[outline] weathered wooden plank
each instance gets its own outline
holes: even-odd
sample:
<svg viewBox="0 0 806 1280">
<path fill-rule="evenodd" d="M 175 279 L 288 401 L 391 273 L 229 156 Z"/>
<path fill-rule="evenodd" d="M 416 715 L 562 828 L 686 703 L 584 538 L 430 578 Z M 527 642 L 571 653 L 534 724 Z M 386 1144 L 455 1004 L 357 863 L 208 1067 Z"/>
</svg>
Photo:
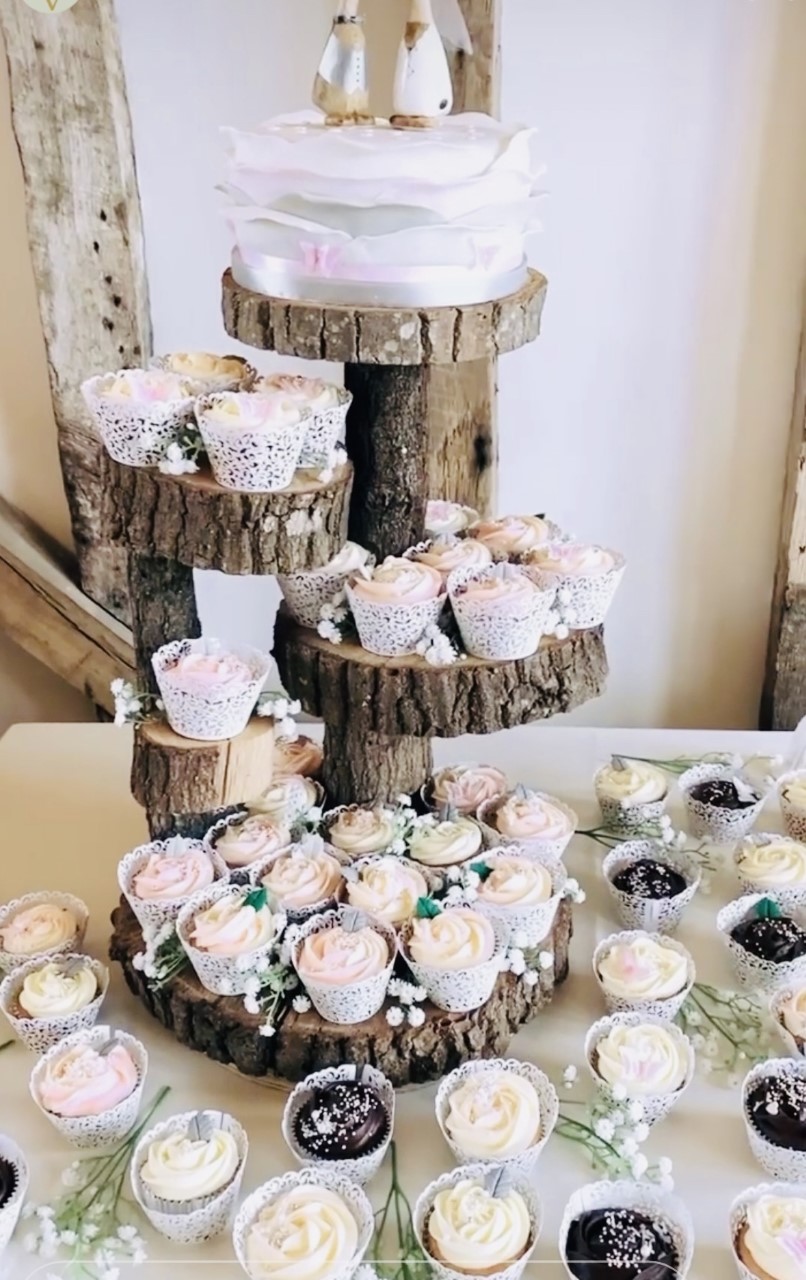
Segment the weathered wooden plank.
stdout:
<svg viewBox="0 0 806 1280">
<path fill-rule="evenodd" d="M 100 445 L 80 394 L 80 384 L 89 374 L 142 363 L 151 351 L 151 337 L 141 217 L 128 106 L 114 6 L 109 0 L 85 0 L 57 16 L 38 12 L 21 3 L 0 5 L 0 20 L 9 68 L 13 125 L 24 175 L 29 239 L 47 353 L 62 465 L 82 584 L 92 599 L 121 615 L 126 607 L 125 554 L 102 544 L 100 524 Z"/>
</svg>

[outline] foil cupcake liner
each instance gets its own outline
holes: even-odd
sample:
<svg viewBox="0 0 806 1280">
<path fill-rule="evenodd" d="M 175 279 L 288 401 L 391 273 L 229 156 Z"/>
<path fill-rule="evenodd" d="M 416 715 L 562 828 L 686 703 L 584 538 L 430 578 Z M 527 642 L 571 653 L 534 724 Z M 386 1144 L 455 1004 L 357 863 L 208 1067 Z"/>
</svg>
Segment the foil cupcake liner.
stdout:
<svg viewBox="0 0 806 1280">
<path fill-rule="evenodd" d="M 270 660 L 267 655 L 251 647 L 242 645 L 223 646 L 216 640 L 200 638 L 174 641 L 163 646 L 152 656 L 152 665 L 170 727 L 180 736 L 201 741 L 221 741 L 237 736 L 247 727 L 270 669 Z M 210 690 L 208 694 L 183 688 L 181 678 L 177 679 L 172 669 L 178 660 L 190 654 L 220 654 L 229 652 L 249 666 L 252 678 L 247 682 L 230 689 Z"/>
<path fill-rule="evenodd" d="M 692 835 L 707 838 L 715 844 L 730 844 L 746 836 L 757 821 L 765 802 L 763 793 L 757 802 L 742 810 L 728 810 L 696 800 L 691 795 L 692 788 L 701 783 L 714 780 L 731 780 L 738 772 L 725 765 L 704 763 L 693 766 L 681 775 L 678 782 Z M 758 792 L 757 787 L 748 782 Z"/>
<path fill-rule="evenodd" d="M 238 887 L 231 884 L 223 883 L 201 891 L 192 897 L 182 908 L 176 922 L 176 934 L 200 982 L 205 989 L 217 995 L 245 995 L 253 974 L 267 963 L 276 943 L 275 936 L 267 944 L 240 956 L 228 956 L 214 955 L 197 949 L 189 938 L 196 915 L 212 906 L 223 898 L 238 892 Z M 248 958 L 249 964 L 247 968 L 241 968 L 239 962 L 244 963 Z"/>
<path fill-rule="evenodd" d="M 806 775 L 806 770 L 790 770 L 779 778 L 776 785 L 776 789 L 785 829 L 787 834 L 795 840 L 806 842 L 806 808 L 793 803 L 784 794 L 788 785 L 796 779 L 802 780 Z"/>
<path fill-rule="evenodd" d="M 335 573 L 324 568 L 287 574 L 277 575 L 277 580 L 289 610 L 295 621 L 301 625 L 316 630 L 319 624 L 322 607 L 332 601 L 333 597 L 342 591 L 353 570 Z M 375 565 L 375 557 L 367 552 L 366 566 Z"/>
<path fill-rule="evenodd" d="M 512 1059 L 488 1059 L 467 1062 L 444 1077 L 438 1088 L 435 1101 L 436 1118 L 442 1135 L 459 1165 L 472 1163 L 518 1169 L 528 1174 L 533 1171 L 556 1125 L 559 1115 L 559 1099 L 555 1088 L 546 1075 L 533 1064 Z M 526 1079 L 534 1088 L 539 1100 L 540 1126 L 534 1141 L 523 1152 L 489 1159 L 464 1150 L 452 1137 L 447 1127 L 451 1095 L 469 1079 L 498 1072 L 512 1073 Z"/>
<path fill-rule="evenodd" d="M 29 1185 L 29 1171 L 27 1162 L 22 1151 L 10 1137 L 0 1134 L 0 1158 L 6 1161 L 16 1169 L 17 1181 L 12 1195 L 0 1209 L 0 1258 L 11 1240 L 21 1215 Z"/>
<path fill-rule="evenodd" d="M 30 1093 L 40 1111 L 71 1145 L 79 1149 L 94 1149 L 113 1145 L 122 1140 L 135 1124 L 140 1107 L 148 1065 L 148 1053 L 141 1042 L 127 1033 L 96 1024 L 93 1029 L 68 1036 L 42 1056 L 36 1064 L 30 1078 Z M 98 1116 L 76 1117 L 63 1117 L 48 1111 L 40 1101 L 39 1088 L 48 1065 L 76 1045 L 88 1044 L 97 1050 L 113 1036 L 127 1050 L 137 1068 L 138 1082 L 132 1094 L 115 1107 Z"/>
<path fill-rule="evenodd" d="M 612 551 L 615 563 L 614 567 L 606 572 L 584 576 L 558 574 L 541 568 L 536 564 L 526 564 L 525 568 L 531 578 L 544 589 L 555 591 L 563 621 L 571 630 L 583 630 L 601 625 L 605 620 L 623 576 L 626 565 L 624 556 Z"/>
<path fill-rule="evenodd" d="M 614 1209 L 626 1209 L 644 1213 L 663 1223 L 671 1234 L 678 1254 L 679 1264 L 675 1274 L 676 1280 L 686 1280 L 692 1265 L 694 1248 L 694 1228 L 690 1212 L 678 1198 L 646 1182 L 616 1181 L 600 1181 L 586 1186 L 573 1193 L 563 1214 L 560 1228 L 559 1241 L 561 1258 L 567 1274 L 574 1280 L 574 1273 L 570 1270 L 567 1246 L 571 1225 L 582 1214 L 599 1210 Z"/>
<path fill-rule="evenodd" d="M 188 852 L 203 852 L 212 862 L 215 882 L 225 883 L 229 881 L 229 870 L 221 858 L 202 841 L 189 839 L 154 840 L 139 846 L 124 855 L 118 866 L 118 884 L 142 929 L 159 928 L 166 923 L 175 923 L 182 908 L 191 895 L 178 899 L 156 901 L 140 899 L 133 891 L 133 883 L 137 875 L 147 864 L 150 856 L 167 854 L 172 846 L 181 845 Z"/>
<path fill-rule="evenodd" d="M 495 948 L 491 959 L 470 968 L 459 970 L 441 969 L 418 963 L 409 955 L 407 932 L 409 926 L 402 931 L 400 943 L 401 954 L 419 986 L 427 991 L 429 1000 L 439 1009 L 451 1013 L 467 1013 L 479 1008 L 487 1002 L 492 994 L 501 971 L 501 967 L 509 942 L 509 929 L 497 920 L 490 920 L 495 936 Z"/>
<path fill-rule="evenodd" d="M 166 449 L 175 439 L 179 431 L 192 420 L 195 401 L 193 397 L 170 401 L 139 401 L 133 398 L 112 398 L 101 393 L 115 380 L 116 374 L 107 374 L 90 378 L 81 385 L 82 394 L 97 426 L 106 450 L 115 461 L 133 467 L 154 467 L 163 459 Z"/>
<path fill-rule="evenodd" d="M 488 850 L 515 845 L 529 852 L 538 852 L 557 858 L 561 858 L 574 835 L 578 821 L 577 814 L 561 800 L 544 792 L 536 791 L 530 793 L 545 801 L 560 810 L 569 821 L 570 827 L 567 833 L 555 836 L 529 838 L 508 836 L 499 832 L 495 824 L 495 816 L 498 809 L 511 796 L 511 792 L 486 802 L 479 807 L 476 816 L 483 830 L 485 846 Z"/>
<path fill-rule="evenodd" d="M 622 924 L 627 928 L 662 934 L 674 933 L 680 924 L 686 909 L 694 899 L 701 882 L 701 869 L 690 859 L 669 850 L 654 840 L 636 840 L 626 842 L 612 849 L 604 859 L 602 871 L 608 890 Z M 672 868 L 684 876 L 687 883 L 686 890 L 666 899 L 655 900 L 628 893 L 617 888 L 613 881 L 619 873 L 635 863 L 647 858 Z"/>
<path fill-rule="evenodd" d="M 353 615 L 361 646 L 367 651 L 380 656 L 404 656 L 415 653 L 417 645 L 428 627 L 437 623 L 445 606 L 446 598 L 444 594 L 430 600 L 406 604 L 382 603 L 366 600 L 355 592 L 348 582 L 345 588 L 350 608 Z"/>
<path fill-rule="evenodd" d="M 286 916 L 289 923 L 300 924 L 329 910 L 337 910 L 344 896 L 345 884 L 343 880 L 336 894 L 305 907 L 291 907 L 281 902 L 278 904 Z M 296 847 L 293 843 L 285 849 L 277 851 L 250 864 L 247 870 L 248 883 L 257 888 L 262 886 L 263 879 L 277 859 L 286 855 Z M 346 865 L 348 861 L 347 857 L 332 846 L 325 845 L 325 852 L 336 859 L 341 864 Z"/>
<path fill-rule="evenodd" d="M 246 359 L 230 354 L 222 358 L 238 360 L 241 367 L 240 375 L 228 378 L 213 376 L 178 374 L 192 384 L 196 397 L 205 397 L 226 392 L 250 391 L 258 375 L 257 371 Z M 165 372 L 176 372 L 171 366 L 171 361 L 177 353 L 169 353 L 161 357 L 153 357 L 150 361 L 150 367 Z"/>
<path fill-rule="evenodd" d="M 636 1013 L 622 1013 L 612 1015 L 598 1020 L 591 1026 L 586 1036 L 585 1045 L 586 1060 L 596 1088 L 607 1102 L 617 1103 L 612 1085 L 599 1074 L 596 1063 L 598 1045 L 610 1032 L 619 1027 L 635 1027 L 649 1025 L 661 1027 L 676 1040 L 687 1056 L 687 1071 L 681 1086 L 673 1092 L 661 1094 L 629 1093 L 629 1085 L 625 1084 L 628 1100 L 639 1100 L 644 1106 L 644 1121 L 652 1127 L 666 1117 L 682 1097 L 693 1081 L 696 1067 L 696 1056 L 692 1042 L 673 1021 Z"/>
<path fill-rule="evenodd" d="M 778 1145 L 768 1140 L 756 1126 L 748 1108 L 749 1095 L 754 1088 L 765 1080 L 772 1078 L 797 1078 L 806 1081 L 806 1063 L 805 1059 L 781 1058 L 755 1064 L 745 1078 L 742 1088 L 742 1109 L 749 1146 L 754 1157 L 767 1174 L 778 1180 L 801 1183 L 806 1182 L 806 1152 Z"/>
<path fill-rule="evenodd" d="M 442 1175 L 428 1185 L 416 1201 L 413 1212 L 413 1226 L 418 1243 L 428 1261 L 430 1272 L 438 1280 L 469 1280 L 468 1272 L 455 1270 L 433 1256 L 429 1246 L 428 1223 L 437 1195 L 444 1189 L 451 1188 L 464 1179 L 485 1179 L 490 1172 L 490 1164 L 475 1162 L 460 1167 Z M 542 1203 L 527 1173 L 517 1168 L 508 1169 L 512 1184 L 512 1189 L 522 1196 L 527 1206 L 532 1230 L 528 1246 L 519 1258 L 493 1272 L 484 1272 L 479 1274 L 494 1276 L 494 1280 L 519 1280 L 531 1258 L 541 1233 L 543 1222 L 543 1210 Z"/>
<path fill-rule="evenodd" d="M 746 1266 L 739 1254 L 739 1244 L 741 1236 L 747 1224 L 747 1213 L 750 1206 L 767 1195 L 777 1198 L 804 1198 L 804 1187 L 798 1184 L 785 1182 L 770 1183 L 759 1184 L 744 1191 L 732 1203 L 729 1216 L 729 1225 L 732 1253 L 738 1276 L 742 1280 L 759 1280 L 759 1272 Z"/>
<path fill-rule="evenodd" d="M 211 396 L 197 400 L 195 406 L 196 419 L 215 479 L 223 488 L 243 492 L 279 492 L 290 487 L 299 464 L 311 420 L 310 411 L 303 411 L 299 420 L 291 424 L 263 429 L 218 423 L 209 415 L 217 397 Z"/>
<path fill-rule="evenodd" d="M 331 456 L 337 445 L 343 445 L 346 437 L 346 419 L 353 401 L 352 393 L 343 388 L 338 387 L 338 405 L 321 411 L 312 410 L 310 423 L 306 432 L 300 459 L 300 466 L 306 468 L 314 468 L 327 465 Z"/>
<path fill-rule="evenodd" d="M 356 1220 L 358 1231 L 358 1241 L 355 1255 L 344 1268 L 331 1276 L 329 1280 L 350 1280 L 361 1263 L 372 1239 L 375 1223 L 373 1209 L 362 1188 L 351 1179 L 334 1173 L 317 1166 L 288 1173 L 275 1178 L 259 1187 L 242 1204 L 236 1218 L 233 1230 L 233 1242 L 238 1262 L 247 1276 L 252 1276 L 247 1257 L 247 1245 L 250 1229 L 262 1211 L 282 1196 L 302 1186 L 322 1187 L 340 1196 Z"/>
<path fill-rule="evenodd" d="M 0 1007 L 18 1038 L 32 1052 L 42 1055 L 65 1038 L 78 1032 L 91 1030 L 95 1025 L 108 990 L 110 976 L 108 968 L 101 963 L 88 957 L 78 956 L 93 971 L 99 989 L 94 1000 L 84 1008 L 74 1013 L 46 1018 L 25 1016 L 18 1012 L 18 997 L 28 974 L 36 972 L 48 963 L 47 959 L 36 959 L 12 971 L 0 984 Z"/>
<path fill-rule="evenodd" d="M 187 1245 L 197 1245 L 222 1234 L 231 1227 L 237 1207 L 248 1151 L 248 1137 L 237 1120 L 225 1113 L 206 1111 L 200 1113 L 190 1112 L 175 1116 L 155 1126 L 140 1139 L 135 1149 L 130 1168 L 130 1181 L 135 1200 L 155 1230 L 168 1240 Z M 234 1176 L 226 1186 L 207 1196 L 192 1200 L 179 1202 L 166 1200 L 153 1194 L 142 1180 L 141 1173 L 151 1143 L 186 1129 L 198 1115 L 202 1139 L 217 1129 L 222 1129 L 233 1137 L 238 1149 L 239 1163 Z"/>
<path fill-rule="evenodd" d="M 696 978 L 696 973 L 693 959 L 685 947 L 674 939 L 660 934 L 648 934 L 640 929 L 613 934 L 600 942 L 594 951 L 593 962 L 594 975 L 601 991 L 609 1014 L 636 1013 L 644 1017 L 655 1017 L 664 1022 L 673 1022 L 692 989 Z M 686 958 L 688 971 L 686 985 L 681 991 L 663 999 L 628 998 L 614 994 L 607 990 L 599 974 L 599 967 L 606 954 L 617 944 L 626 944 L 646 936 Z"/>
<path fill-rule="evenodd" d="M 563 898 L 568 878 L 565 866 L 558 858 L 540 851 L 517 853 L 517 846 L 510 846 L 499 851 L 509 856 L 517 856 L 541 865 L 550 873 L 552 882 L 552 895 L 546 902 L 530 906 L 503 906 L 485 901 L 480 895 L 473 901 L 474 908 L 491 920 L 497 921 L 509 931 L 511 937 L 520 934 L 524 935 L 523 946 L 533 949 L 548 938 L 553 928 L 559 906 Z M 495 861 L 495 849 L 485 855 L 476 855 L 486 862 Z"/>
<path fill-rule="evenodd" d="M 383 1162 L 392 1140 L 395 1111 L 395 1088 L 384 1074 L 371 1066 L 366 1066 L 359 1072 L 361 1081 L 375 1091 L 381 1099 L 387 1114 L 387 1131 L 381 1142 L 372 1150 L 360 1156 L 331 1160 L 322 1159 L 308 1153 L 298 1141 L 295 1132 L 296 1120 L 301 1108 L 315 1091 L 341 1081 L 352 1081 L 357 1078 L 355 1065 L 327 1068 L 311 1074 L 295 1086 L 286 1103 L 281 1124 L 283 1137 L 291 1153 L 302 1167 L 328 1170 L 340 1177 L 345 1177 L 363 1186 L 377 1174 Z"/>
<path fill-rule="evenodd" d="M 468 582 L 494 576 L 502 571 L 490 567 L 472 572 L 454 571 L 448 582 L 449 599 L 466 651 L 473 656 L 493 660 L 519 660 L 535 654 L 547 629 L 556 595 L 554 589 L 537 586 L 528 603 L 520 602 L 516 608 L 498 601 L 487 604 L 468 599 L 460 588 Z"/>
<path fill-rule="evenodd" d="M 341 908 L 313 918 L 303 925 L 293 948 L 292 961 L 296 972 L 315 1009 L 324 1020 L 339 1025 L 346 1025 L 368 1021 L 383 1007 L 397 954 L 397 936 L 392 928 L 378 919 L 368 917 L 372 928 L 385 938 L 389 951 L 389 962 L 382 972 L 362 981 L 345 986 L 333 986 L 312 981 L 299 971 L 299 957 L 305 939 L 315 933 L 342 924 L 345 909 Z"/>
<path fill-rule="evenodd" d="M 50 904 L 70 910 L 76 919 L 78 927 L 76 934 L 61 945 L 33 955 L 18 955 L 7 952 L 0 945 L 0 974 L 7 974 L 35 959 L 41 961 L 63 955 L 79 953 L 83 946 L 89 919 L 89 912 L 85 902 L 71 894 L 60 892 L 34 892 L 11 901 L 0 908 L 0 930 L 7 925 L 21 912 L 37 905 Z"/>
<path fill-rule="evenodd" d="M 746 918 L 758 902 L 767 899 L 778 903 L 777 894 L 748 894 L 730 903 L 719 911 L 716 922 L 718 931 L 729 951 L 737 980 L 744 988 L 759 989 L 769 993 L 783 985 L 802 985 L 806 980 L 806 956 L 784 963 L 776 964 L 752 955 L 730 936 L 732 930 Z M 801 908 L 787 914 L 806 930 L 806 908 Z"/>
<path fill-rule="evenodd" d="M 766 885 L 746 874 L 742 868 L 742 853 L 750 845 L 761 846 L 772 843 L 780 843 L 783 838 L 779 833 L 751 833 L 737 844 L 733 856 L 734 866 L 743 894 L 762 894 L 773 893 L 784 911 L 790 912 L 806 905 L 806 881 L 799 885 L 786 885 L 782 886 Z"/>
<path fill-rule="evenodd" d="M 789 1055 L 794 1058 L 801 1058 L 806 1057 L 806 1040 L 794 1036 L 785 1025 L 783 1019 L 784 1007 L 791 1000 L 795 993 L 795 989 L 790 986 L 784 986 L 775 990 L 770 998 L 769 1011 L 779 1035 Z"/>
</svg>

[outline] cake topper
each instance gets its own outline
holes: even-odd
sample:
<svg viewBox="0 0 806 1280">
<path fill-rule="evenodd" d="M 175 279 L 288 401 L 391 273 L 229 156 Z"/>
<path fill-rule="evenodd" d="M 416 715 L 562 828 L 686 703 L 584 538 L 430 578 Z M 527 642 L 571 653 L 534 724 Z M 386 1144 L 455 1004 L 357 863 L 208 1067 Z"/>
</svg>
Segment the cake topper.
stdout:
<svg viewBox="0 0 806 1280">
<path fill-rule="evenodd" d="M 323 111 L 328 125 L 371 122 L 367 82 L 366 43 L 362 18 L 359 12 L 361 0 L 339 0 L 330 35 L 326 44 L 314 83 L 313 104 Z"/>
<path fill-rule="evenodd" d="M 393 114 L 390 122 L 397 128 L 426 128 L 431 126 L 436 118 L 450 113 L 453 106 L 453 90 L 448 60 L 433 10 L 432 0 L 410 0 L 409 14 L 398 54 L 393 91 Z M 453 4 L 458 10 L 458 0 L 453 0 Z"/>
</svg>

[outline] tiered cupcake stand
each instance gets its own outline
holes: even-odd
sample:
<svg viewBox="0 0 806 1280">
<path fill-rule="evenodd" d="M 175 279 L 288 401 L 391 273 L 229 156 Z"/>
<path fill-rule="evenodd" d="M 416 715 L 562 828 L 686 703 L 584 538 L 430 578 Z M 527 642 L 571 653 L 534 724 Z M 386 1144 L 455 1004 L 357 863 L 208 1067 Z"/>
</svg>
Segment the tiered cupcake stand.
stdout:
<svg viewBox="0 0 806 1280">
<path fill-rule="evenodd" d="M 517 349 L 537 337 L 547 282 L 534 271 L 519 294 L 482 306 L 425 310 L 360 309 L 268 298 L 238 286 L 228 271 L 224 278 L 224 316 L 227 333 L 250 346 L 291 356 L 344 363 L 346 385 L 353 395 L 346 440 L 350 461 L 325 484 L 311 477 L 278 494 L 251 494 L 225 491 L 207 474 L 177 477 L 107 461 L 107 532 L 128 549 L 135 644 L 141 682 L 154 690 L 150 656 L 164 642 L 200 634 L 191 570 L 201 568 L 239 574 L 282 574 L 320 567 L 336 554 L 348 536 L 380 557 L 401 552 L 424 538 L 426 505 L 430 496 L 463 501 L 461 449 L 495 448 L 487 424 L 460 423 L 448 444 L 434 397 L 453 399 L 455 367 Z M 329 805 L 386 800 L 417 791 L 432 771 L 432 738 L 491 733 L 569 710 L 602 692 L 607 666 L 601 627 L 543 641 L 537 653 L 524 660 L 496 663 L 466 656 L 451 666 L 433 667 L 422 657 L 379 658 L 352 643 L 333 645 L 280 609 L 274 651 L 285 690 L 325 724 L 323 781 Z M 251 1076 L 299 1080 L 316 1068 L 348 1062 L 377 1065 L 397 1086 L 438 1078 L 470 1058 L 503 1054 L 516 1029 L 535 1016 L 567 973 L 571 923 L 570 904 L 563 901 L 545 948 L 555 959 L 531 989 L 504 972 L 488 1004 L 470 1014 L 447 1014 L 427 1005 L 424 1025 L 392 1029 L 382 1013 L 354 1028 L 325 1023 L 315 1012 L 289 1012 L 272 1038 L 258 1036 L 259 1018 L 246 1012 L 242 999 L 214 996 L 187 970 L 155 992 L 133 963 L 143 944 L 139 928 L 125 900 L 115 914 L 111 955 L 121 963 L 130 988 L 179 1041 Z M 197 743 L 178 737 L 159 719 L 137 728 L 131 784 L 154 836 L 203 834 L 220 811 L 252 800 L 271 783 L 272 722 L 255 718 L 240 737 L 221 743 Z"/>
</svg>

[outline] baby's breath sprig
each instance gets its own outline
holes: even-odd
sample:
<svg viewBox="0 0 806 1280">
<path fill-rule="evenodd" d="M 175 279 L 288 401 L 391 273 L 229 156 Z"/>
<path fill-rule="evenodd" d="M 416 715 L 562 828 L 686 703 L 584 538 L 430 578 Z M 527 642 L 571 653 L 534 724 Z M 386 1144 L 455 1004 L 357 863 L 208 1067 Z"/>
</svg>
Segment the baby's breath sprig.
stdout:
<svg viewBox="0 0 806 1280">
<path fill-rule="evenodd" d="M 162 700 L 149 692 L 139 690 L 130 682 L 119 677 L 111 682 L 110 689 L 114 697 L 115 709 L 114 722 L 116 726 L 140 723 L 144 720 L 164 711 Z"/>
<path fill-rule="evenodd" d="M 684 832 L 676 832 L 669 816 L 664 814 L 657 821 L 649 821 L 630 829 L 629 835 L 618 833 L 606 827 L 602 826 L 577 831 L 577 835 L 586 837 L 608 849 L 612 849 L 630 840 L 653 840 L 669 849 L 674 848 L 683 849 L 688 838 Z"/>
<path fill-rule="evenodd" d="M 663 1190 L 672 1190 L 674 1186 L 672 1161 L 664 1156 L 652 1165 L 641 1148 L 649 1137 L 650 1127 L 645 1118 L 645 1107 L 641 1099 L 627 1100 L 625 1091 L 616 1086 L 611 1101 L 599 1096 L 591 1104 L 567 1098 L 566 1103 L 582 1108 L 575 1116 L 562 1109 L 554 1132 L 560 1137 L 581 1146 L 588 1152 L 593 1170 L 611 1179 L 645 1180 L 658 1184 Z M 578 1079 L 577 1067 L 570 1065 L 564 1072 L 563 1081 L 566 1089 L 573 1089 Z"/>
<path fill-rule="evenodd" d="M 301 701 L 289 699 L 283 692 L 263 692 L 258 701 L 256 712 L 259 717 L 272 717 L 275 722 L 275 736 L 282 740 L 295 740 L 298 736 L 298 727 L 294 718 L 302 712 Z"/>
<path fill-rule="evenodd" d="M 353 639 L 357 635 L 353 616 L 348 603 L 345 589 L 341 589 L 327 602 L 321 606 L 317 631 L 320 636 L 331 643 L 338 645 L 346 639 Z"/>
<path fill-rule="evenodd" d="M 164 474 L 174 475 L 191 474 L 198 472 L 202 463 L 207 460 L 205 447 L 198 426 L 194 423 L 187 423 L 180 428 L 174 440 L 166 447 L 163 457 L 157 468 Z"/>
<path fill-rule="evenodd" d="M 178 936 L 173 922 L 168 921 L 158 926 L 145 926 L 142 931 L 145 950 L 134 956 L 133 967 L 144 974 L 150 987 L 155 991 L 162 989 L 189 965 L 189 960 Z"/>
<path fill-rule="evenodd" d="M 258 1030 L 260 1035 L 267 1038 L 273 1037 L 292 1006 L 299 1013 L 306 1012 L 311 1006 L 307 997 L 300 992 L 300 983 L 295 971 L 284 957 L 279 957 L 276 962 L 249 977 L 245 984 L 247 989 L 244 998 L 244 1006 L 250 1014 L 261 1016 L 262 1022 Z"/>
<path fill-rule="evenodd" d="M 425 1260 L 416 1238 L 411 1204 L 400 1183 L 396 1142 L 390 1144 L 392 1179 L 390 1189 L 384 1205 L 375 1215 L 375 1231 L 371 1248 L 371 1256 L 379 1276 L 386 1280 L 416 1280 L 421 1273 L 420 1269 Z M 387 1226 L 394 1229 L 393 1243 L 386 1244 Z"/>
<path fill-rule="evenodd" d="M 753 1065 L 776 1055 L 776 1046 L 764 1011 L 752 996 L 696 982 L 677 1017 L 680 1027 L 691 1039 L 697 1054 L 698 1063 L 705 1074 L 721 1078 L 730 1087 L 738 1087 L 741 1075 Z"/>
</svg>

